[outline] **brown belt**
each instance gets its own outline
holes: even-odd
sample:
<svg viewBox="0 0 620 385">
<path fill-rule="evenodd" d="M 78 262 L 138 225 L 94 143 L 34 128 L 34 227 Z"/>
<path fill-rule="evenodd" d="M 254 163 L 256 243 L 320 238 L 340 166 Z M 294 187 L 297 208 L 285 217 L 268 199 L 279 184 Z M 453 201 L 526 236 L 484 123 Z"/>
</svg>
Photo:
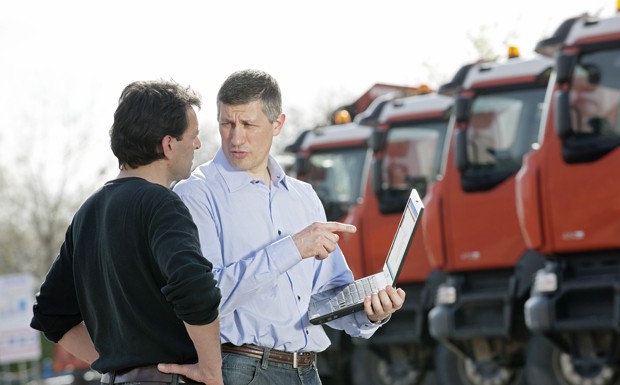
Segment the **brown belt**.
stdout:
<svg viewBox="0 0 620 385">
<path fill-rule="evenodd" d="M 224 343 L 222 346 L 222 352 L 234 353 L 258 359 L 262 359 L 266 352 L 264 351 L 268 350 L 268 360 L 273 362 L 291 364 L 293 368 L 308 366 L 311 366 L 316 360 L 316 352 L 288 352 L 277 350 L 269 350 L 253 345 L 246 344 L 241 346 L 233 345 L 229 343 Z"/>
<path fill-rule="evenodd" d="M 145 366 L 126 370 L 121 370 L 103 374 L 101 378 L 101 383 L 109 385 L 134 382 L 153 383 L 169 383 L 173 384 L 182 383 L 187 383 L 200 384 L 200 383 L 180 375 L 176 374 L 167 374 L 159 371 L 156 366 Z M 112 377 L 114 378 L 112 383 L 110 381 Z"/>
</svg>

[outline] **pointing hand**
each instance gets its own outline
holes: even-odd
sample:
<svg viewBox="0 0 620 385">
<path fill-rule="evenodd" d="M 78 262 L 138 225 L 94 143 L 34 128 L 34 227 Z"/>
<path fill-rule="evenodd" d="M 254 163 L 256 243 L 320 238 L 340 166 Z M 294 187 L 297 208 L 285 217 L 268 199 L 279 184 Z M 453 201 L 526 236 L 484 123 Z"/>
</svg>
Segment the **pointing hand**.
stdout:
<svg viewBox="0 0 620 385">
<path fill-rule="evenodd" d="M 335 232 L 341 232 L 352 233 L 356 232 L 356 226 L 336 222 L 316 222 L 297 233 L 292 235 L 293 240 L 303 258 L 316 257 L 319 259 L 323 259 L 327 258 L 328 254 L 335 250 L 339 237 Z"/>
</svg>

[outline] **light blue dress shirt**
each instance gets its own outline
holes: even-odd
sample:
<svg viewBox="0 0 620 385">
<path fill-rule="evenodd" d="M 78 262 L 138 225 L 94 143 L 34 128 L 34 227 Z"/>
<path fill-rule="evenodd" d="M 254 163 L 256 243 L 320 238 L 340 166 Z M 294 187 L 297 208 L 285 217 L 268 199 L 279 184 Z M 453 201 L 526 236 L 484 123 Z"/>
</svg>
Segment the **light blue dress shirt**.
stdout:
<svg viewBox="0 0 620 385">
<path fill-rule="evenodd" d="M 235 345 L 250 344 L 286 351 L 323 351 L 331 344 L 322 326 L 310 324 L 307 313 L 310 296 L 318 291 L 351 282 L 353 276 L 340 249 L 336 249 L 326 260 L 312 258 L 302 259 L 291 236 L 314 222 L 326 220 L 323 207 L 317 195 L 309 184 L 287 176 L 274 158 L 270 157 L 268 166 L 272 180 L 271 188 L 252 178 L 250 174 L 232 167 L 220 149 L 213 160 L 195 169 L 189 179 L 180 182 L 173 188 L 188 207 L 197 225 L 203 254 L 213 265 L 213 272 L 221 291 L 220 318 L 221 340 Z M 354 336 L 368 338 L 379 328 L 370 322 L 363 311 L 331 321 L 328 325 Z"/>
</svg>

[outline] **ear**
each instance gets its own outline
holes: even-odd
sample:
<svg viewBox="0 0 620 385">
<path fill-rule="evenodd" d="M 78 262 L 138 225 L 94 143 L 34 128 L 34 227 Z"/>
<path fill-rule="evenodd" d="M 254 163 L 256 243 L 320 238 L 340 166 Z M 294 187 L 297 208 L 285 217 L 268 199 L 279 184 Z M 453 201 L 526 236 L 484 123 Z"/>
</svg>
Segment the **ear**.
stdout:
<svg viewBox="0 0 620 385">
<path fill-rule="evenodd" d="M 281 131 L 286 118 L 285 114 L 281 113 L 278 117 L 273 123 L 274 124 L 274 128 L 273 135 L 274 137 L 280 134 Z"/>
<path fill-rule="evenodd" d="M 162 137 L 161 145 L 163 154 L 165 155 L 166 159 L 170 159 L 173 157 L 174 143 L 173 137 L 169 135 L 166 135 L 163 139 Z"/>
</svg>

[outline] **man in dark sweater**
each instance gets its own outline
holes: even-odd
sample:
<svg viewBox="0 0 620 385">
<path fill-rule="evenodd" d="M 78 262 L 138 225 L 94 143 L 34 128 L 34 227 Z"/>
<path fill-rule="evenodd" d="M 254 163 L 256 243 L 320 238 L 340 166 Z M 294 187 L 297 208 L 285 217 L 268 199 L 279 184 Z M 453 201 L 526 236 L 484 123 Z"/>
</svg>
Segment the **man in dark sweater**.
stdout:
<svg viewBox="0 0 620 385">
<path fill-rule="evenodd" d="M 103 374 L 102 382 L 106 384 L 153 382 L 172 383 L 197 381 L 207 384 L 222 384 L 218 307 L 221 297 L 211 271 L 213 265 L 202 256 L 196 227 L 186 206 L 170 188 L 174 182 L 189 177 L 195 149 L 200 148 L 199 128 L 195 110 L 202 103 L 197 93 L 171 81 L 132 82 L 121 95 L 110 132 L 112 149 L 119 162 L 120 173 L 117 178 L 106 183 L 80 207 L 68 229 L 59 253 L 37 295 L 31 327 L 42 331 L 48 339 L 59 344 Z M 189 364 L 185 377 L 160 372 L 155 365 L 160 362 Z"/>
</svg>

